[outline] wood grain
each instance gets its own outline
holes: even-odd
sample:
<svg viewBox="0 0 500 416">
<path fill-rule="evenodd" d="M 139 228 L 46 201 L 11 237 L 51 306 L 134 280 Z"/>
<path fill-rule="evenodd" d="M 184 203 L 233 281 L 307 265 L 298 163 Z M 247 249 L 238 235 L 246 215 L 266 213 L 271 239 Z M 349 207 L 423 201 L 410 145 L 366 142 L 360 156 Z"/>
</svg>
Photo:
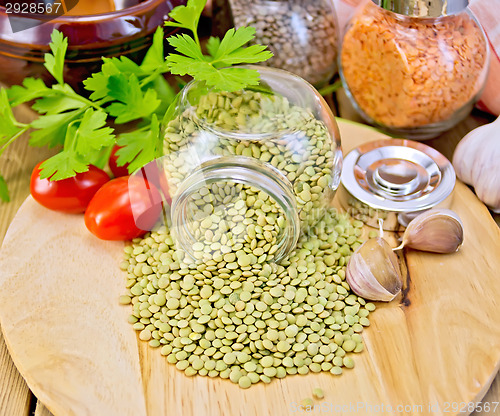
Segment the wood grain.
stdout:
<svg viewBox="0 0 500 416">
<path fill-rule="evenodd" d="M 53 154 L 53 150 L 29 148 L 27 144 L 28 136 L 24 135 L 5 152 L 0 160 L 0 171 L 4 176 L 9 186 L 11 202 L 7 203 L 0 201 L 0 242 L 2 242 L 8 227 L 22 202 L 29 194 L 29 186 L 30 174 L 34 166 L 41 160 Z M 0 410 L 0 416 L 23 416 L 28 415 L 31 398 L 31 394 L 25 382 L 15 367 L 5 345 L 2 332 L 0 331 Z M 32 113 L 28 110 L 21 108 L 14 111 L 20 122 L 29 122 L 32 118 Z"/>
<path fill-rule="evenodd" d="M 53 416 L 51 412 L 39 401 L 38 401 L 36 406 L 36 410 L 35 411 L 34 416 Z"/>
<path fill-rule="evenodd" d="M 498 374 L 495 379 L 487 393 L 479 404 L 481 406 L 480 410 L 473 412 L 470 416 L 490 416 L 495 415 L 500 413 L 500 377 Z M 499 406 L 496 408 L 496 412 L 493 411 L 494 406 Z M 486 408 L 485 405 L 489 407 L 490 408 Z"/>
<path fill-rule="evenodd" d="M 97 241 L 86 231 L 81 217 L 50 212 L 28 199 L 12 223 L 1 252 L 0 271 L 0 318 L 13 358 L 32 389 L 56 416 L 86 415 L 127 416 L 197 415 L 286 415 L 295 413 L 295 403 L 310 395 L 314 387 L 322 387 L 326 394 L 324 402 L 333 406 L 397 404 L 423 407 L 384 413 L 390 415 L 454 415 L 428 410 L 429 404 L 465 401 L 481 399 L 495 375 L 500 361 L 500 321 L 496 318 L 500 291 L 498 283 L 500 232 L 484 207 L 464 185 L 458 183 L 453 207 L 463 219 L 467 238 L 460 252 L 452 255 L 436 255 L 407 251 L 410 290 L 404 304 L 399 300 L 379 308 L 371 318 L 372 325 L 364 334 L 367 350 L 356 357 L 356 368 L 339 378 L 326 374 L 290 377 L 244 391 L 227 381 L 198 377 L 188 378 L 166 362 L 159 352 L 139 341 L 127 322 L 128 308 L 118 306 L 117 298 L 123 291 L 124 280 L 117 266 L 121 256 L 122 244 Z M 363 141 L 380 137 L 380 133 L 348 123 L 340 123 L 345 151 Z M 30 299 L 23 309 L 18 308 L 19 299 Z M 369 414 L 368 410 L 358 409 L 357 414 Z M 350 414 L 332 411 L 328 414 Z"/>
</svg>

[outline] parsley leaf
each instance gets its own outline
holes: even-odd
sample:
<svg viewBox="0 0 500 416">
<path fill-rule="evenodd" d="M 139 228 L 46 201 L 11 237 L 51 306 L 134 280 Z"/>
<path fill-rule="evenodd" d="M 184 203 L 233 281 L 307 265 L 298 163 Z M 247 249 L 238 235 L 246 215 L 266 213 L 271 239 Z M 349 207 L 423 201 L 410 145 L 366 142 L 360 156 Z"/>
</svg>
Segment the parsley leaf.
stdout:
<svg viewBox="0 0 500 416">
<path fill-rule="evenodd" d="M 48 95 L 37 100 L 37 102 L 31 107 L 35 110 L 41 114 L 57 114 L 62 113 L 68 110 L 72 110 L 81 108 L 86 106 L 86 104 L 80 100 L 64 94 L 57 94 L 53 95 Z"/>
<path fill-rule="evenodd" d="M 37 130 L 32 132 L 29 144 L 36 147 L 48 146 L 50 148 L 64 143 L 64 141 L 69 124 L 78 118 L 82 113 L 82 109 L 79 109 L 59 114 L 51 114 L 42 116 L 32 122 L 31 127 L 39 130 Z"/>
<path fill-rule="evenodd" d="M 175 21 L 169 21 L 165 22 L 165 26 L 178 27 L 188 29 L 192 31 L 197 39 L 197 31 L 199 20 L 206 3 L 206 0 L 188 0 L 186 6 L 177 6 L 169 13 L 169 17 Z"/>
<path fill-rule="evenodd" d="M 160 103 L 155 90 L 149 88 L 144 94 L 141 88 L 138 79 L 136 75 L 131 75 L 128 79 L 122 74 L 109 76 L 108 85 L 109 92 L 108 95 L 118 101 L 111 104 L 106 108 L 110 115 L 116 117 L 116 123 L 120 124 L 149 116 L 156 110 Z"/>
<path fill-rule="evenodd" d="M 107 86 L 109 77 L 120 73 L 120 71 L 114 62 L 118 60 L 117 58 L 103 58 L 103 64 L 100 72 L 95 73 L 90 77 L 83 81 L 84 86 L 88 91 L 92 91 L 90 98 L 93 100 L 98 100 L 103 98 L 107 96 L 109 90 Z"/>
<path fill-rule="evenodd" d="M 125 56 L 120 56 L 122 57 L 103 58 L 103 64 L 100 72 L 94 74 L 90 77 L 83 81 L 84 85 L 86 89 L 93 92 L 90 97 L 93 100 L 97 100 L 107 98 L 105 101 L 109 101 L 111 97 L 107 97 L 110 91 L 108 87 L 109 78 L 114 75 L 123 75 L 127 77 L 132 74 L 140 75 L 143 71 L 141 70 L 140 66 Z"/>
<path fill-rule="evenodd" d="M 14 107 L 21 104 L 44 96 L 51 93 L 51 89 L 47 87 L 44 83 L 42 79 L 38 78 L 33 78 L 29 77 L 24 79 L 21 86 L 19 85 L 15 85 L 8 89 L 8 93 L 9 99 Z"/>
<path fill-rule="evenodd" d="M 12 136 L 19 134 L 23 129 L 17 126 L 17 123 L 12 112 L 8 99 L 7 91 L 4 89 L 0 90 L 0 155 L 3 149 L 1 147 L 5 144 L 10 140 Z"/>
<path fill-rule="evenodd" d="M 176 49 L 176 51 L 189 57 L 195 60 L 204 62 L 205 58 L 199 46 L 198 46 L 193 38 L 185 34 L 180 35 L 172 36 L 168 39 L 169 44 Z M 167 62 L 169 61 L 169 58 L 173 55 L 168 55 Z"/>
<path fill-rule="evenodd" d="M 212 63 L 231 65 L 243 63 L 254 63 L 264 61 L 272 57 L 273 56 L 271 52 L 265 50 L 267 46 L 259 45 L 255 45 L 243 48 L 245 44 L 254 39 L 256 31 L 254 27 L 242 27 L 236 30 L 232 29 L 228 30 L 219 44 L 219 47 L 212 51 L 211 55 L 213 59 Z"/>
<path fill-rule="evenodd" d="M 169 63 L 171 72 L 182 76 L 188 74 L 197 80 L 201 81 L 205 81 L 208 86 L 212 86 L 227 91 L 236 91 L 251 85 L 258 85 L 260 77 L 257 71 L 252 69 L 246 68 L 231 67 L 218 69 L 210 62 L 200 61 L 191 57 L 175 54 L 170 54 L 167 59 Z"/>
<path fill-rule="evenodd" d="M 163 42 L 164 32 L 162 27 L 158 27 L 153 37 L 152 45 L 147 52 L 140 66 L 141 70 L 145 72 L 151 72 L 156 71 L 160 67 L 162 67 L 165 63 L 164 50 L 164 46 Z"/>
<path fill-rule="evenodd" d="M 89 107 L 86 111 L 75 133 L 72 133 L 76 135 L 76 151 L 82 156 L 88 158 L 94 153 L 101 150 L 102 148 L 111 146 L 114 142 L 114 138 L 113 129 L 109 127 L 102 127 L 106 125 L 107 114 L 101 110 L 95 110 Z"/>
<path fill-rule="evenodd" d="M 162 117 L 165 113 L 169 106 L 175 99 L 177 95 L 174 89 L 166 80 L 163 76 L 158 76 L 160 77 L 155 78 L 151 85 L 157 93 L 159 98 L 162 100 L 160 104 L 155 111 L 158 117 Z"/>
<path fill-rule="evenodd" d="M 151 124 L 144 128 L 130 132 L 121 134 L 117 140 L 117 144 L 123 147 L 116 152 L 118 157 L 117 162 L 118 166 L 122 166 L 128 163 L 129 174 L 133 172 L 162 155 L 162 140 L 160 133 L 158 118 L 153 113 Z"/>
<path fill-rule="evenodd" d="M 3 176 L 1 174 L 0 176 L 0 199 L 5 202 L 9 202 L 10 200 L 9 192 L 7 186 L 6 182 Z"/>
<path fill-rule="evenodd" d="M 216 54 L 221 42 L 221 40 L 217 37 L 210 37 L 206 45 L 207 50 L 212 57 Z"/>
<path fill-rule="evenodd" d="M 44 65 L 46 68 L 59 84 L 63 84 L 64 82 L 63 75 L 64 59 L 68 45 L 68 41 L 60 31 L 54 30 L 51 35 L 51 39 L 50 48 L 53 54 L 47 53 L 44 55 L 45 61 Z"/>
<path fill-rule="evenodd" d="M 55 181 L 69 178 L 74 176 L 78 173 L 86 172 L 89 168 L 87 164 L 80 159 L 76 152 L 68 150 L 64 150 L 48 159 L 39 166 L 41 170 L 40 175 L 41 179 L 50 178 L 51 181 Z"/>
<path fill-rule="evenodd" d="M 213 70 L 205 74 L 200 74 L 200 77 L 205 80 L 208 85 L 212 85 L 223 90 L 230 91 L 234 91 L 251 86 L 259 85 L 260 77 L 259 73 L 255 70 L 233 67 L 235 68 L 224 68 L 217 70 Z"/>
<path fill-rule="evenodd" d="M 255 69 L 230 67 L 234 65 L 244 63 L 256 63 L 264 61 L 272 57 L 272 53 L 266 50 L 265 46 L 260 45 L 244 46 L 255 37 L 255 29 L 250 27 L 228 30 L 222 40 L 214 37 L 210 38 L 207 44 L 208 55 L 203 54 L 196 32 L 191 26 L 193 22 L 198 21 L 193 15 L 189 21 L 184 15 L 190 6 L 190 1 L 187 6 L 179 6 L 173 10 L 170 16 L 175 18 L 181 27 L 193 30 L 194 38 L 185 34 L 172 36 L 168 39 L 169 44 L 174 48 L 177 53 L 168 54 L 167 60 L 171 73 L 182 76 L 189 75 L 199 81 L 204 81 L 209 86 L 228 91 L 235 91 L 251 85 L 257 85 L 260 79 L 259 73 Z M 191 5 L 192 14 L 195 12 L 195 0 Z M 177 8 L 182 12 L 180 17 Z M 173 26 L 168 21 L 166 25 Z"/>
</svg>

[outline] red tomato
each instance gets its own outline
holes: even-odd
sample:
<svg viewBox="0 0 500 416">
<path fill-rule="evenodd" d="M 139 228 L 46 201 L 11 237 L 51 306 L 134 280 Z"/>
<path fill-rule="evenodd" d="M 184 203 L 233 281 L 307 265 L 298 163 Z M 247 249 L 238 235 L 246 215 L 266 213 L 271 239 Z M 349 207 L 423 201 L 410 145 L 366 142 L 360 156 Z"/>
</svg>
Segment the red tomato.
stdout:
<svg viewBox="0 0 500 416">
<path fill-rule="evenodd" d="M 164 199 L 168 205 L 171 205 L 171 198 L 169 193 L 169 189 L 168 182 L 165 172 L 160 160 L 153 160 L 135 172 L 134 171 L 133 175 L 148 181 L 157 187 L 163 193 Z"/>
<path fill-rule="evenodd" d="M 43 206 L 49 209 L 67 213 L 83 213 L 94 195 L 110 178 L 106 172 L 90 164 L 88 172 L 79 173 L 74 177 L 57 181 L 52 181 L 40 178 L 40 162 L 34 169 L 31 176 L 30 187 L 31 194 L 35 200 Z"/>
<path fill-rule="evenodd" d="M 117 157 L 116 153 L 121 147 L 115 144 L 110 155 L 109 162 L 108 160 L 109 167 L 111 171 L 115 177 L 127 176 L 129 174 L 128 171 L 128 163 L 123 166 L 118 166 L 117 163 L 118 155 Z"/>
<path fill-rule="evenodd" d="M 155 225 L 162 211 L 162 200 L 159 192 L 155 186 L 151 186 L 147 180 L 134 176 L 118 177 L 110 181 L 99 190 L 91 201 L 85 213 L 85 223 L 89 231 L 100 239 L 107 240 L 129 240 L 141 236 Z"/>
<path fill-rule="evenodd" d="M 163 168 L 158 160 L 154 160 L 132 174 L 135 175 L 146 178 L 147 181 L 150 182 L 162 191 L 168 204 L 172 202 L 169 194 L 169 189 L 167 180 L 165 176 Z M 128 164 L 121 166 L 116 165 L 118 157 L 115 153 L 122 147 L 115 144 L 113 148 L 108 162 L 110 169 L 115 177 L 128 176 Z"/>
</svg>

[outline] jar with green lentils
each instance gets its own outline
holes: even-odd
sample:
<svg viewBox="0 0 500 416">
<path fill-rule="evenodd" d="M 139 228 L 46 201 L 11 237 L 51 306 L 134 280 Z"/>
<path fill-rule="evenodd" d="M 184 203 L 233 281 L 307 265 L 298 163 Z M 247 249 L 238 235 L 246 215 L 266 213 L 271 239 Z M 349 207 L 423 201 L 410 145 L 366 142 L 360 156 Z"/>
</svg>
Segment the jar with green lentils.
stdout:
<svg viewBox="0 0 500 416">
<path fill-rule="evenodd" d="M 285 71 L 263 67 L 253 67 L 261 74 L 260 86 L 234 92 L 216 91 L 199 82 L 192 82 L 185 87 L 179 99 L 175 116 L 164 128 L 164 155 L 163 162 L 171 196 L 170 226 L 177 248 L 195 261 L 200 262 L 224 260 L 241 267 L 264 262 L 276 262 L 288 255 L 295 247 L 300 235 L 308 232 L 326 213 L 339 183 L 342 161 L 338 128 L 329 107 L 317 91 L 301 78 Z"/>
</svg>

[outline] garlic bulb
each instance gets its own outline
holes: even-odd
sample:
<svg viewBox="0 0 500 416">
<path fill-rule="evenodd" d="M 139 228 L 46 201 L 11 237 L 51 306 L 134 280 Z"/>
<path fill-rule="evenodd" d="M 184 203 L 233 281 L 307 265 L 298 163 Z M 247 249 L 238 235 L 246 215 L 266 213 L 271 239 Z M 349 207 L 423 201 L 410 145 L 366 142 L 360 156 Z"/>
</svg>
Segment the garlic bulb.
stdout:
<svg viewBox="0 0 500 416">
<path fill-rule="evenodd" d="M 478 127 L 470 132 L 461 140 L 456 149 L 453 158 L 453 165 L 459 179 L 468 184 L 473 186 L 478 197 L 495 212 L 500 213 L 500 170 L 498 166 L 500 159 L 500 116 L 492 123 Z"/>
<path fill-rule="evenodd" d="M 464 235 L 462 222 L 456 213 L 447 209 L 431 209 L 419 215 L 408 224 L 403 236 L 401 245 L 392 250 L 397 250 L 407 246 L 418 250 L 438 253 L 452 253 L 457 251 L 463 241 Z"/>
<path fill-rule="evenodd" d="M 401 290 L 402 286 L 402 279 L 401 272 L 397 256 L 389 245 L 383 238 L 379 237 L 370 239 L 363 243 L 350 258 L 346 271 L 346 279 L 352 290 L 358 295 L 369 300 L 384 301 L 388 302 L 394 299 Z"/>
</svg>

